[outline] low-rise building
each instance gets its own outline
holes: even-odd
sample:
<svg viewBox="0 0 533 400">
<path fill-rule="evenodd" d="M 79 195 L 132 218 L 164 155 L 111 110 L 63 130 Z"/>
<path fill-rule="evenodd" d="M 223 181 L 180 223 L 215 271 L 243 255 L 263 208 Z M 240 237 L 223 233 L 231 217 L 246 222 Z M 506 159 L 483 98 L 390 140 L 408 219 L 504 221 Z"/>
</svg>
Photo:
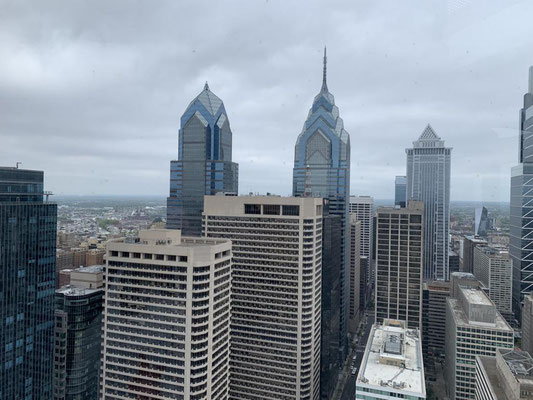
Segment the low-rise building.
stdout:
<svg viewBox="0 0 533 400">
<path fill-rule="evenodd" d="M 356 400 L 377 400 L 405 398 L 413 400 L 426 399 L 426 394 L 421 342 L 418 329 L 407 329 L 405 321 L 384 319 L 383 324 L 374 324 L 371 330 L 356 382 Z"/>
<path fill-rule="evenodd" d="M 475 400 L 533 400 L 533 359 L 528 352 L 517 350 L 508 350 L 496 349 L 496 357 L 476 356 Z"/>
</svg>

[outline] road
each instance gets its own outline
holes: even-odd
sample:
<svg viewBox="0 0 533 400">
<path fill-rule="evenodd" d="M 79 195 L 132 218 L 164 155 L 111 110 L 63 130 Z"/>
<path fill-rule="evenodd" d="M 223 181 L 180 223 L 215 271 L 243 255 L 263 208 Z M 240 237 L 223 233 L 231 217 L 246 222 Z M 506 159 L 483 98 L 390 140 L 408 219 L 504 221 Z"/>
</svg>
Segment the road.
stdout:
<svg viewBox="0 0 533 400">
<path fill-rule="evenodd" d="M 354 364 L 357 368 L 357 371 L 359 371 L 360 366 L 366 345 L 370 332 L 371 328 L 374 323 L 374 310 L 365 310 L 365 316 L 366 324 L 364 324 L 364 330 L 363 334 L 358 343 L 355 347 L 355 351 L 356 359 Z M 355 400 L 355 386 L 356 376 L 350 374 L 347 381 L 342 394 L 341 400 Z M 352 356 L 353 358 L 353 351 Z"/>
</svg>

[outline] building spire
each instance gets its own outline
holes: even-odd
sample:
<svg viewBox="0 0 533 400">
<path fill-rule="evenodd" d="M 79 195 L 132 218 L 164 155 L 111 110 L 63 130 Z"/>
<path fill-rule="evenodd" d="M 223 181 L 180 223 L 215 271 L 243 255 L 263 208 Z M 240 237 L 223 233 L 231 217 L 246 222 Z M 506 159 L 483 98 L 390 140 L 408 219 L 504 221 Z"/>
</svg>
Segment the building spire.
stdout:
<svg viewBox="0 0 533 400">
<path fill-rule="evenodd" d="M 327 74 L 327 64 L 326 45 L 324 48 L 323 68 L 323 74 L 322 91 L 328 91 L 326 80 Z"/>
<path fill-rule="evenodd" d="M 208 82 L 206 81 L 204 88 L 204 90 L 209 90 Z"/>
</svg>

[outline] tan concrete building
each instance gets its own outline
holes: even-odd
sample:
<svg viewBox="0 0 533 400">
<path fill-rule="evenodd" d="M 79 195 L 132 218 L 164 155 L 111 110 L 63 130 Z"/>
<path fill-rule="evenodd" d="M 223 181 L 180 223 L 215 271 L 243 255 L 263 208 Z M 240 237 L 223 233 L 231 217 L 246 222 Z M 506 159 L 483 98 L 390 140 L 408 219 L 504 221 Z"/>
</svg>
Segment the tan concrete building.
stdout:
<svg viewBox="0 0 533 400">
<path fill-rule="evenodd" d="M 533 400 L 533 359 L 528 352 L 516 350 L 508 350 L 496 349 L 496 357 L 476 356 L 475 400 Z"/>
<path fill-rule="evenodd" d="M 182 237 L 179 230 L 162 230 L 141 230 L 139 237 L 110 240 L 107 244 L 105 284 L 106 290 L 104 310 L 102 376 L 101 395 L 104 400 L 132 398 L 171 399 L 204 399 L 221 400 L 228 399 L 229 367 L 229 339 L 231 272 L 231 242 L 227 240 Z"/>
<path fill-rule="evenodd" d="M 495 304 L 498 310 L 508 321 L 512 321 L 512 261 L 508 250 L 501 247 L 479 245 L 474 248 L 474 274 L 484 286 L 490 298 Z"/>
<path fill-rule="evenodd" d="M 205 196 L 204 201 L 203 234 L 208 237 L 228 239 L 233 243 L 230 392 L 231 400 L 259 399 L 272 400 L 315 400 L 319 398 L 320 375 L 322 241 L 322 198 L 304 197 L 251 196 Z"/>
<path fill-rule="evenodd" d="M 386 319 L 392 319 L 406 321 L 408 329 L 417 329 L 422 330 L 422 289 L 423 267 L 423 221 L 424 207 L 421 201 L 408 201 L 407 208 L 393 207 L 380 207 L 377 212 L 376 262 L 376 285 L 375 296 L 376 322 L 381 323 Z"/>
</svg>

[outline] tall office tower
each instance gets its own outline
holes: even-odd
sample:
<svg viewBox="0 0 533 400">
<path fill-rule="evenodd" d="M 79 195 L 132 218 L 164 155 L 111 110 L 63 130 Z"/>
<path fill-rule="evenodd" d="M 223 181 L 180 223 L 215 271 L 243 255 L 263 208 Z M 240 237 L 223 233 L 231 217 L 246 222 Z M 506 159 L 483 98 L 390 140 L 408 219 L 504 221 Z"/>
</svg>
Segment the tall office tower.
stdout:
<svg viewBox="0 0 533 400">
<path fill-rule="evenodd" d="M 474 233 L 474 235 L 482 237 L 487 237 L 490 223 L 488 212 L 487 208 L 483 206 L 484 207 L 477 207 L 475 210 Z"/>
<path fill-rule="evenodd" d="M 475 397 L 476 400 L 533 400 L 533 359 L 528 352 L 516 350 L 508 350 L 496 349 L 496 357 L 476 356 Z"/>
<path fill-rule="evenodd" d="M 344 129 L 343 122 L 339 115 L 339 109 L 335 104 L 333 95 L 329 92 L 326 81 L 326 54 L 324 49 L 323 79 L 321 91 L 315 96 L 312 107 L 296 142 L 293 175 L 293 195 L 298 197 L 305 196 L 316 196 L 329 200 L 329 214 L 341 215 L 341 260 L 343 268 L 341 278 L 341 294 L 340 301 L 341 329 L 340 342 L 341 358 L 344 359 L 348 351 L 347 332 L 347 309 L 349 285 L 349 244 L 348 199 L 350 191 L 350 140 L 348 132 Z"/>
<path fill-rule="evenodd" d="M 103 284 L 102 279 L 102 266 L 83 268 L 74 274 L 74 280 L 70 286 L 66 286 L 56 291 L 54 359 L 54 400 L 82 399 L 89 400 L 98 400 L 99 377 L 101 349 Z"/>
<path fill-rule="evenodd" d="M 356 333 L 357 331 L 360 319 L 360 280 L 361 276 L 360 268 L 361 262 L 360 249 L 361 223 L 357 220 L 356 216 L 352 214 L 350 217 L 350 280 L 349 303 L 349 329 L 351 333 Z"/>
<path fill-rule="evenodd" d="M 357 220 L 361 222 L 361 256 L 365 256 L 371 258 L 372 254 L 372 248 L 374 244 L 372 240 L 373 236 L 373 226 L 374 204 L 373 198 L 369 196 L 350 196 L 349 201 L 349 210 L 350 214 L 356 214 Z"/>
<path fill-rule="evenodd" d="M 451 148 L 445 148 L 443 139 L 439 138 L 429 124 L 413 144 L 413 148 L 406 149 L 407 157 L 407 199 L 421 201 L 425 204 L 424 211 L 424 279 L 433 280 L 449 280 L 448 257 L 448 250 L 450 210 L 450 170 Z"/>
<path fill-rule="evenodd" d="M 343 364 L 339 347 L 341 342 L 340 338 L 341 332 L 340 317 L 341 274 L 342 274 L 341 251 L 341 216 L 329 214 L 329 201 L 324 200 L 323 214 L 322 245 L 322 261 L 321 332 L 321 370 L 320 377 L 321 399 L 328 399 L 332 397 L 339 372 Z"/>
<path fill-rule="evenodd" d="M 376 270 L 376 285 L 375 298 L 376 322 L 380 323 L 387 319 L 394 319 L 406 321 L 409 329 L 422 329 L 422 269 L 423 251 L 422 246 L 424 206 L 422 202 L 409 200 L 407 208 L 385 207 L 379 208 L 377 212 L 377 236 L 376 247 L 377 251 Z"/>
<path fill-rule="evenodd" d="M 349 201 L 349 213 L 356 215 L 357 220 L 361 222 L 361 228 L 360 251 L 362 257 L 367 257 L 367 269 L 366 273 L 367 281 L 366 283 L 370 294 L 375 278 L 375 270 L 373 264 L 374 259 L 373 254 L 373 250 L 375 242 L 374 237 L 374 201 L 372 197 L 368 196 L 350 196 Z"/>
<path fill-rule="evenodd" d="M 396 176 L 395 181 L 395 204 L 396 206 L 405 207 L 406 205 L 407 185 L 407 177 L 405 176 Z"/>
<path fill-rule="evenodd" d="M 533 294 L 531 293 L 524 296 L 523 303 L 523 307 L 521 315 L 522 340 L 522 344 L 521 348 L 529 353 L 533 353 Z"/>
<path fill-rule="evenodd" d="M 138 237 L 112 239 L 107 243 L 105 289 L 101 399 L 114 400 L 131 398 L 176 399 L 190 400 L 195 399 L 228 400 L 229 372 L 229 343 L 231 272 L 231 245 L 230 241 L 201 238 L 182 237 L 179 230 L 154 229 L 140 231 Z"/>
<path fill-rule="evenodd" d="M 0 321 L 0 347 L 2 351 L 0 374 L 0 399 L 53 399 L 52 383 L 53 375 L 55 260 L 57 220 L 57 206 L 47 201 L 48 193 L 43 190 L 44 175 L 42 171 L 25 170 L 0 166 Z"/>
<path fill-rule="evenodd" d="M 494 357 L 498 348 L 512 349 L 514 345 L 513 330 L 497 310 L 494 304 L 480 288 L 457 287 L 456 297 L 447 299 L 446 324 L 446 354 L 445 379 L 447 384 L 448 396 L 453 400 L 474 399 L 475 389 L 475 356 L 482 355 Z"/>
<path fill-rule="evenodd" d="M 356 400 L 383 400 L 388 399 L 395 400 L 399 398 L 414 400 L 426 399 L 426 394 L 421 343 L 418 330 L 407 329 L 405 322 L 385 319 L 382 324 L 374 324 L 369 336 L 359 372 L 356 381 Z"/>
<path fill-rule="evenodd" d="M 211 195 L 220 192 L 238 192 L 238 164 L 232 162 L 232 132 L 223 102 L 211 91 L 206 83 L 204 89 L 189 105 L 181 118 L 181 126 L 179 133 L 178 160 L 171 161 L 170 176 L 170 195 L 167 200 L 167 229 L 181 229 L 183 235 L 200 236 L 202 227 L 202 216 L 204 195 Z"/>
<path fill-rule="evenodd" d="M 464 237 L 463 242 L 463 257 L 462 272 L 473 273 L 474 271 L 474 251 L 477 246 L 484 246 L 488 245 L 487 240 L 471 235 Z"/>
<path fill-rule="evenodd" d="M 423 302 L 422 325 L 422 345 L 426 377 L 435 380 L 435 362 L 443 359 L 445 352 L 446 307 L 446 300 L 450 295 L 450 282 L 442 281 L 427 281 L 423 283 Z"/>
<path fill-rule="evenodd" d="M 204 236 L 231 239 L 233 247 L 231 337 L 230 366 L 230 396 L 231 400 L 252 399 L 292 400 L 299 399 L 315 400 L 319 398 L 320 379 L 322 228 L 322 199 L 306 197 L 248 196 L 206 196 L 204 204 Z"/>
<path fill-rule="evenodd" d="M 474 275 L 480 280 L 487 290 L 489 297 L 494 303 L 498 311 L 509 321 L 512 319 L 512 261 L 507 250 L 500 247 L 492 246 L 477 246 L 474 251 Z"/>
<path fill-rule="evenodd" d="M 524 104 L 520 112 L 519 143 L 519 164 L 511 169 L 510 226 L 510 253 L 513 263 L 513 310 L 516 317 L 520 320 L 521 305 L 524 295 L 533 291 L 533 245 L 533 213 L 531 213 L 531 205 L 533 201 L 533 145 L 533 90 L 533 67 L 529 68 L 529 90 L 524 96 Z"/>
</svg>

